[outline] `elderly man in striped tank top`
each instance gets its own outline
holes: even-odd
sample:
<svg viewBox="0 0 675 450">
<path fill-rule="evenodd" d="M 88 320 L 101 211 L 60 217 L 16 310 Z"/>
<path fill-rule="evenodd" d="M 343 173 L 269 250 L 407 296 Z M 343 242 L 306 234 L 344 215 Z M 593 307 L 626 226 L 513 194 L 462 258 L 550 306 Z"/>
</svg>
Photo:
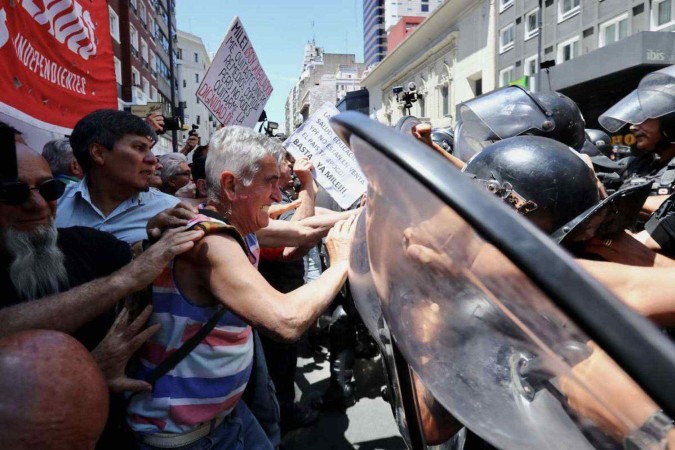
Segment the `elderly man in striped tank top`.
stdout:
<svg viewBox="0 0 675 450">
<path fill-rule="evenodd" d="M 273 448 L 241 397 L 249 379 L 253 358 L 252 328 L 281 341 L 296 341 L 330 303 L 346 280 L 350 244 L 354 229 L 354 217 L 338 223 L 329 233 L 326 243 L 332 266 L 316 280 L 285 295 L 273 289 L 257 271 L 258 247 L 255 232 L 268 225 L 268 207 L 282 198 L 279 188 L 279 167 L 285 152 L 280 143 L 246 128 L 233 126 L 221 129 L 213 136 L 206 165 L 208 203 L 190 226 L 204 228 L 206 235 L 192 250 L 175 259 L 155 282 L 153 288 L 153 315 L 148 325 L 160 323 L 162 328 L 143 348 L 136 377 L 143 378 L 194 334 L 224 305 L 225 312 L 205 339 L 172 369 L 155 382 L 152 392 L 141 393 L 131 399 L 128 410 L 129 423 L 137 435 L 141 448 L 202 448 L 223 449 L 246 448 Z"/>
</svg>

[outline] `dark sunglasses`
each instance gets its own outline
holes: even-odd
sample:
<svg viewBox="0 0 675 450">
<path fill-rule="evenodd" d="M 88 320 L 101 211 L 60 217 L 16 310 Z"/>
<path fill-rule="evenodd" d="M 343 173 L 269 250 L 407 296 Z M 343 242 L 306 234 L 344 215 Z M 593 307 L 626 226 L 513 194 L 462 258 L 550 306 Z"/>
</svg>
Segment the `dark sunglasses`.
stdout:
<svg viewBox="0 0 675 450">
<path fill-rule="evenodd" d="M 26 183 L 15 181 L 0 184 L 0 202 L 11 205 L 20 205 L 29 199 L 32 190 L 37 190 L 46 201 L 54 201 L 61 197 L 65 190 L 65 185 L 62 181 L 55 179 L 50 179 L 35 187 L 29 187 Z"/>
</svg>

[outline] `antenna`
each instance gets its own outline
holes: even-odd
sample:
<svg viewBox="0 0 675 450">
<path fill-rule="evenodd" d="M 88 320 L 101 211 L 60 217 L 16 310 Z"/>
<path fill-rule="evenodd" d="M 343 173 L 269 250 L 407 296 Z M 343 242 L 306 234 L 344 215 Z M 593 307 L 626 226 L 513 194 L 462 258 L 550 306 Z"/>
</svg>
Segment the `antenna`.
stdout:
<svg viewBox="0 0 675 450">
<path fill-rule="evenodd" d="M 311 23 L 312 29 L 312 41 L 313 45 L 316 45 L 315 25 L 315 23 L 313 19 Z"/>
</svg>

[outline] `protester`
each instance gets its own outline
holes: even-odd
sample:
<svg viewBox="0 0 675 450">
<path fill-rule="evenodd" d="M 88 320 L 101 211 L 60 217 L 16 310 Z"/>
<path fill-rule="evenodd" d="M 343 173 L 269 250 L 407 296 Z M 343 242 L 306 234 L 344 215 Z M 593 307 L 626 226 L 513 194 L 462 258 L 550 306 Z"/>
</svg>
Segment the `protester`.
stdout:
<svg viewBox="0 0 675 450">
<path fill-rule="evenodd" d="M 159 159 L 160 158 L 156 158 L 155 164 L 149 184 L 151 188 L 159 189 L 161 190 L 163 184 L 162 180 L 161 175 L 163 167 Z"/>
<path fill-rule="evenodd" d="M 231 126 L 219 130 L 212 138 L 207 166 L 208 209 L 193 224 L 211 231 L 194 249 L 172 263 L 169 270 L 154 283 L 162 288 L 153 293 L 155 312 L 150 323 L 162 323 L 163 331 L 146 347 L 135 375 L 141 378 L 163 359 L 173 342 L 180 342 L 188 338 L 218 310 L 217 304 L 225 305 L 217 327 L 212 330 L 202 346 L 198 346 L 172 369 L 172 376 L 164 375 L 157 380 L 153 392 L 135 395 L 129 406 L 129 422 L 142 443 L 140 448 L 161 448 L 174 445 L 210 443 L 215 448 L 227 448 L 233 441 L 242 442 L 245 448 L 272 448 L 266 436 L 240 397 L 248 379 L 252 355 L 251 326 L 273 338 L 288 341 L 295 341 L 330 302 L 346 279 L 349 244 L 353 230 L 353 218 L 337 224 L 329 234 L 327 243 L 332 266 L 316 281 L 287 294 L 281 294 L 268 285 L 257 271 L 258 248 L 254 233 L 268 224 L 268 206 L 281 199 L 278 166 L 283 156 L 278 147 L 269 145 L 269 139 L 246 128 Z M 190 317 L 190 324 L 169 319 L 177 316 Z M 198 381 L 209 379 L 209 389 Z"/>
<path fill-rule="evenodd" d="M 170 195 L 175 195 L 177 191 L 191 183 L 191 169 L 188 165 L 187 158 L 181 153 L 171 153 L 162 155 L 158 158 L 162 168 L 161 172 L 162 186 L 161 191 Z"/>
<path fill-rule="evenodd" d="M 42 155 L 47 161 L 56 179 L 60 180 L 66 184 L 79 181 L 83 178 L 84 174 L 81 168 L 75 158 L 68 139 L 64 138 L 50 141 L 45 144 L 42 151 Z"/>
<path fill-rule="evenodd" d="M 180 200 L 149 187 L 156 167 L 156 159 L 151 150 L 157 139 L 155 132 L 141 119 L 129 113 L 111 110 L 98 110 L 84 117 L 76 124 L 70 139 L 74 154 L 85 174 L 84 180 L 68 186 L 57 207 L 57 227 L 86 226 L 109 232 L 119 239 L 131 244 L 146 238 L 146 223 L 154 216 L 166 209 L 175 206 Z"/>
</svg>

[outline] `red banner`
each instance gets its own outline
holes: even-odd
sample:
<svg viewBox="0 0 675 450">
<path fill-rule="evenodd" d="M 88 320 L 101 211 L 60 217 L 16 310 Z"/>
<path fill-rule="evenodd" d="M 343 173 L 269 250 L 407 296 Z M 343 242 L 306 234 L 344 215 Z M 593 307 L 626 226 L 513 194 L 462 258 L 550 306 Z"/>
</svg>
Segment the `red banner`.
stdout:
<svg viewBox="0 0 675 450">
<path fill-rule="evenodd" d="M 117 108 L 117 97 L 112 45 L 109 25 L 107 1 L 59 0 L 0 0 L 0 111 L 8 121 L 38 128 L 37 132 L 67 134 L 81 117 L 94 110 L 102 108 Z"/>
</svg>

